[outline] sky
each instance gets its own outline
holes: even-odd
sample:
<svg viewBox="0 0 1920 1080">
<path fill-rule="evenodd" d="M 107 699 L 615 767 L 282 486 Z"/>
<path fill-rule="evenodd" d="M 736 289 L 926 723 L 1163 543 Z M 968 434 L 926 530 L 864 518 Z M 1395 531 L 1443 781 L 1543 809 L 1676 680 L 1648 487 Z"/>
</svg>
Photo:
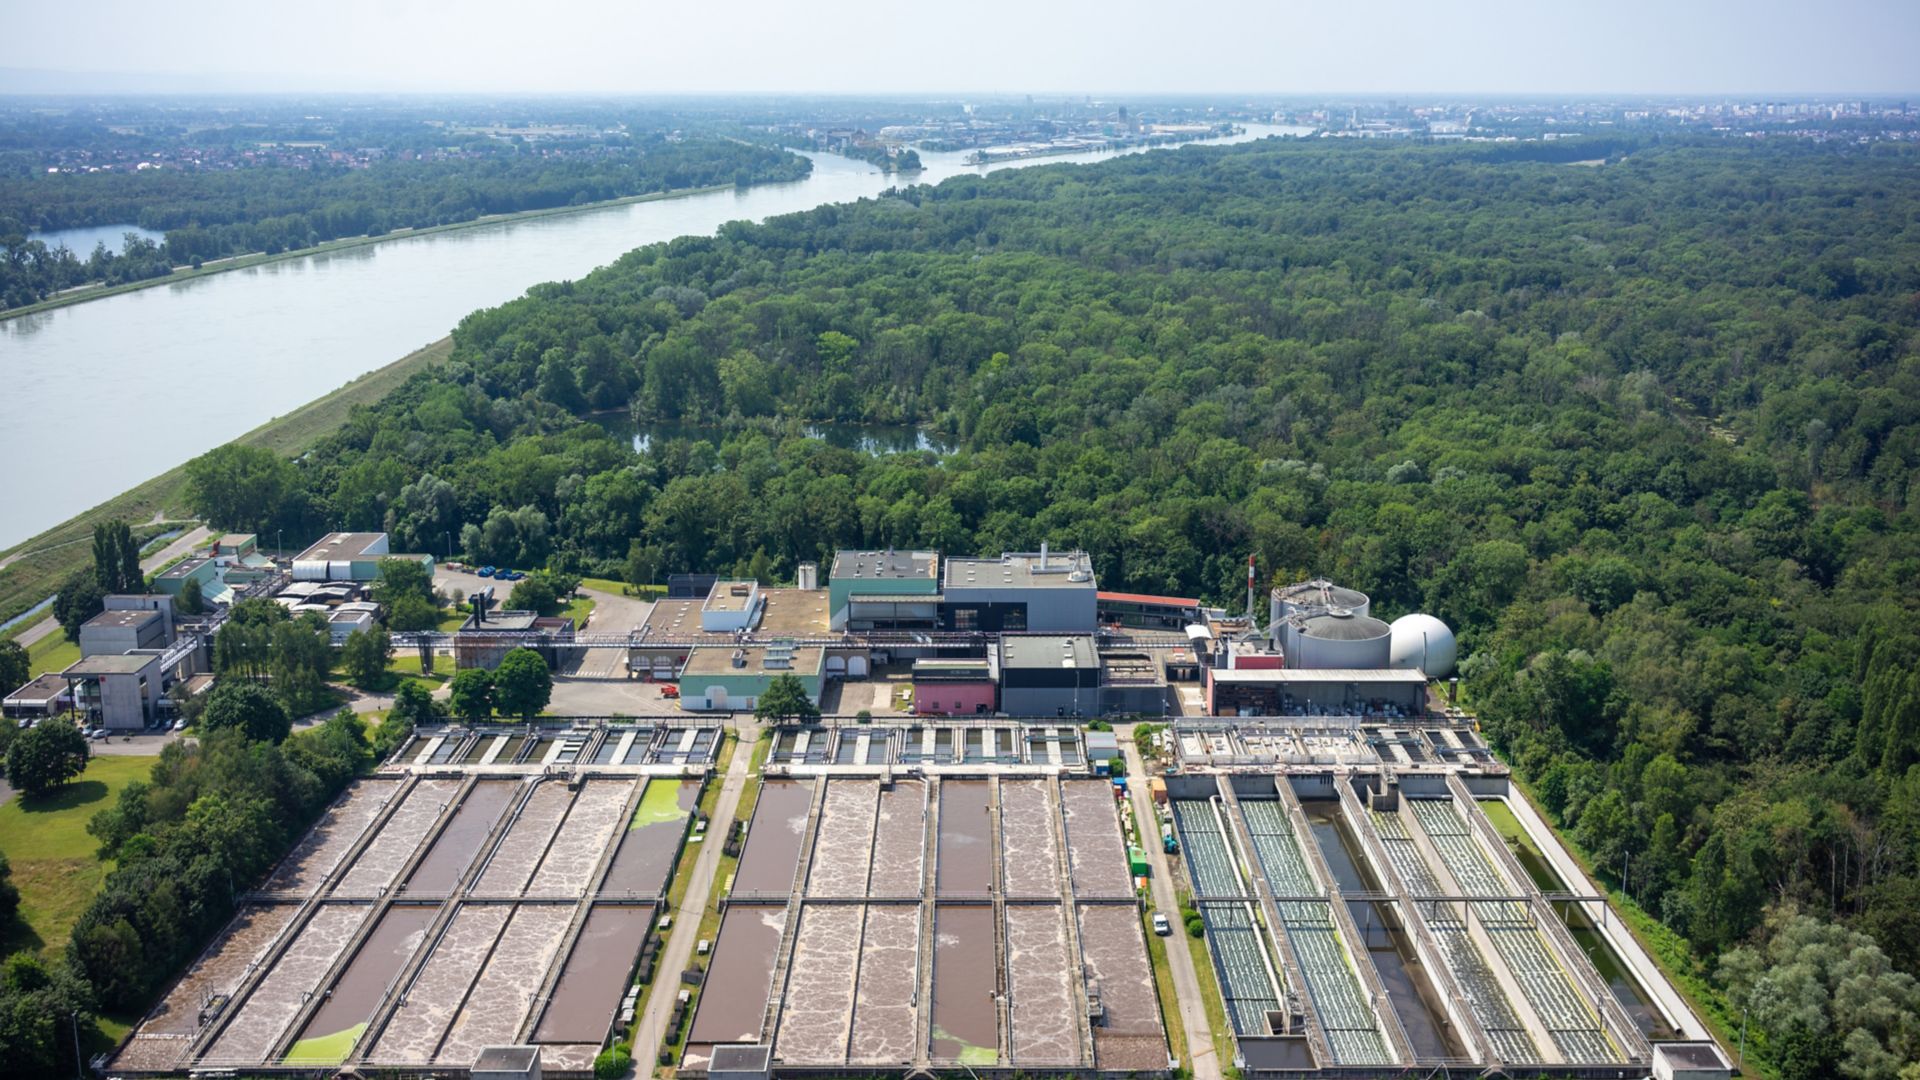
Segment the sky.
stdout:
<svg viewBox="0 0 1920 1080">
<path fill-rule="evenodd" d="M 1287 0 L 960 0 L 944 3 L 771 0 L 338 0 L 317 4 L 222 0 L 0 0 L 0 92 L 195 92 L 282 91 L 636 94 L 759 92 L 893 94 L 998 93 L 1559 94 L 1904 94 L 1920 90 L 1920 0 L 1349 0 L 1308 4 Z"/>
</svg>

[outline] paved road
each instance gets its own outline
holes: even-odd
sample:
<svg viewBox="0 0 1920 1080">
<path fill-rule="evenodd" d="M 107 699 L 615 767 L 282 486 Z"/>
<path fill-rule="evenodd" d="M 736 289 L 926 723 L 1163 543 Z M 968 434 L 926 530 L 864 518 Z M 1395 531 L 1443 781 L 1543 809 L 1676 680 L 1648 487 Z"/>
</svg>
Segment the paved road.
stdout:
<svg viewBox="0 0 1920 1080">
<path fill-rule="evenodd" d="M 748 777 L 748 769 L 758 732 L 750 719 L 735 729 L 739 739 L 712 816 L 693 867 L 692 876 L 679 908 L 672 912 L 674 921 L 642 1016 L 638 1020 L 634 1044 L 636 1073 L 646 1076 L 654 1076 L 666 1026 L 679 987 L 678 976 L 690 963 L 702 914 L 709 902 L 724 840 L 728 836 Z"/>
<path fill-rule="evenodd" d="M 185 554 L 212 535 L 211 530 L 205 527 L 197 527 L 185 533 L 154 554 L 141 560 L 141 570 L 150 573 L 175 557 Z M 58 628 L 58 623 L 51 615 L 22 631 L 15 638 L 23 647 L 27 647 L 50 634 Z"/>
<path fill-rule="evenodd" d="M 1182 932 L 1171 864 L 1158 842 L 1144 842 L 1151 870 L 1150 881 L 1154 905 L 1175 924 L 1175 937 L 1167 938 L 1167 953 L 1187 1039 L 1191 1070 L 1196 1080 L 1218 1080 L 1222 1076 L 1200 990 L 1199 977 L 1185 942 L 1178 937 Z M 1118 725 L 1115 732 L 1127 765 L 1128 775 L 1138 780 L 1128 785 L 1129 795 L 1134 801 L 1136 820 L 1142 824 L 1143 841 L 1157 819 L 1145 782 L 1147 771 L 1134 743 L 1131 725 Z"/>
</svg>

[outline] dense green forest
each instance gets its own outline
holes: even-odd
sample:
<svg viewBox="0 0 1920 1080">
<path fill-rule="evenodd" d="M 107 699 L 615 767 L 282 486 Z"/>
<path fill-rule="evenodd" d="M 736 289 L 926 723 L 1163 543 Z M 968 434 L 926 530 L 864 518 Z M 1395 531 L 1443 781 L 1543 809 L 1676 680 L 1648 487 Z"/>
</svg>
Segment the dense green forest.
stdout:
<svg viewBox="0 0 1920 1080">
<path fill-rule="evenodd" d="M 615 152 L 569 157 L 517 151 L 513 144 L 497 143 L 494 151 L 447 161 L 381 160 L 362 168 L 323 164 L 308 168 L 265 166 L 219 171 L 163 170 L 0 174 L 0 308 L 28 305 L 62 289 L 91 282 L 115 283 L 165 275 L 171 268 L 253 251 L 274 254 L 336 239 L 470 221 L 486 215 L 570 206 L 641 194 L 731 183 L 742 184 L 805 178 L 812 163 L 799 155 L 718 138 L 672 141 L 656 135 Z M 162 244 L 134 239 L 121 252 L 70 253 L 27 238 L 28 230 L 131 223 L 167 234 Z"/>
<path fill-rule="evenodd" d="M 385 399 L 303 460 L 226 460 L 266 496 L 221 507 L 221 527 L 390 528 L 400 549 L 429 548 L 450 531 L 476 559 L 650 578 L 674 570 L 789 569 L 843 545 L 921 545 L 957 552 L 1085 546 L 1107 587 L 1231 597 L 1249 551 L 1275 582 L 1319 572 L 1368 591 L 1384 615 L 1427 609 L 1459 628 L 1467 689 L 1493 741 L 1603 873 L 1688 941 L 1736 1022 L 1751 1008 L 1750 1059 L 1785 1077 L 1887 1077 L 1920 1054 L 1913 973 L 1920 972 L 1920 487 L 1920 157 L 1906 150 L 1777 145 L 1646 145 L 1590 167 L 1529 160 L 1523 149 L 1262 143 L 972 177 L 643 249 L 580 282 L 552 284 L 461 323 L 452 363 Z M 803 421 L 928 425 L 960 444 L 954 453 L 867 454 L 800 437 Z M 711 441 L 656 440 L 641 454 L 583 418 L 602 410 L 714 426 Z"/>
</svg>

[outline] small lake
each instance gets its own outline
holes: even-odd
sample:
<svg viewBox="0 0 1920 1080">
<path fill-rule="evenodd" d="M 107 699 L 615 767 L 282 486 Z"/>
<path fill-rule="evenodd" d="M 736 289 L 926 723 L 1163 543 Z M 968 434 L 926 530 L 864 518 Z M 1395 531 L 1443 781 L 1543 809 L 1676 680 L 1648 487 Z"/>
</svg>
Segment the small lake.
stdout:
<svg viewBox="0 0 1920 1080">
<path fill-rule="evenodd" d="M 838 448 L 859 451 L 877 456 L 922 451 L 944 456 L 958 449 L 958 442 L 916 426 L 827 422 L 804 424 L 800 432 L 807 438 L 818 439 Z M 630 441 L 635 452 L 646 452 L 653 444 L 671 441 L 707 441 L 717 445 L 729 435 L 757 429 L 758 425 L 750 423 L 737 426 L 663 422 L 639 424 L 623 413 L 593 414 L 585 418 L 617 438 Z"/>
<path fill-rule="evenodd" d="M 164 233 L 130 224 L 93 226 L 33 232 L 29 234 L 29 239 L 42 241 L 50 249 L 65 246 L 82 260 L 91 256 L 97 245 L 104 243 L 111 251 L 118 253 L 123 250 L 125 233 L 134 233 L 142 238 L 158 243 L 164 239 Z"/>
</svg>

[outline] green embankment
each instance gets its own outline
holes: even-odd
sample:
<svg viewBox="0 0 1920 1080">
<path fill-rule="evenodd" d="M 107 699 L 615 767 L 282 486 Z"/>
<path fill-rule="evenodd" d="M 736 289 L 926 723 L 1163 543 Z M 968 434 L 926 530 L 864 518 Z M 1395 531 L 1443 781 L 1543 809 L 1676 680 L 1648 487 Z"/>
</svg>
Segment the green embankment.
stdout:
<svg viewBox="0 0 1920 1080">
<path fill-rule="evenodd" d="M 29 646 L 30 673 L 35 677 L 50 672 L 60 672 L 81 658 L 78 644 L 68 639 L 63 629 L 56 629 Z"/>
<path fill-rule="evenodd" d="M 0 621 L 16 616 L 53 594 L 62 578 L 91 562 L 90 538 L 94 524 L 118 518 L 137 524 L 159 517 L 184 518 L 185 466 L 168 471 L 0 554 L 6 565 L 0 568 Z M 417 371 L 444 361 L 452 350 L 451 338 L 444 338 L 357 379 L 283 417 L 275 418 L 233 441 L 291 456 L 301 453 L 342 425 L 353 405 L 374 403 Z"/>
</svg>

